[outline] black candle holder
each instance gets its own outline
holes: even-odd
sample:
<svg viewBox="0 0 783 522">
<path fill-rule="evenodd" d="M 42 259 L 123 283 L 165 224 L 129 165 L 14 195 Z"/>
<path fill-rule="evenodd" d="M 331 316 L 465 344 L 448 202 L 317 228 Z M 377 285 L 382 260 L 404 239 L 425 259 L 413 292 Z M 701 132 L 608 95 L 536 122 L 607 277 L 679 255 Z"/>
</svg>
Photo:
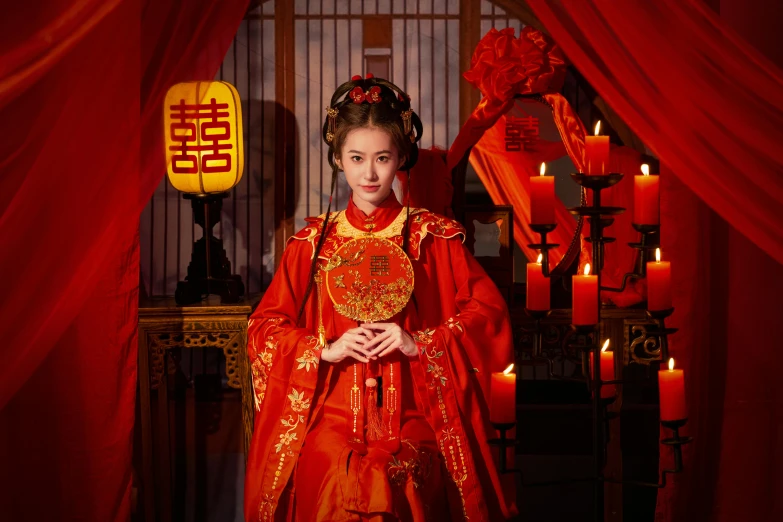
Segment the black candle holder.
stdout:
<svg viewBox="0 0 783 522">
<path fill-rule="evenodd" d="M 595 272 L 599 277 L 599 288 L 601 288 L 600 279 L 600 272 L 603 267 L 604 244 L 614 242 L 616 238 L 604 236 L 603 228 L 610 226 L 614 220 L 603 216 L 617 215 L 622 213 L 626 210 L 621 207 L 605 207 L 601 205 L 601 191 L 614 185 L 623 179 L 623 174 L 617 173 L 612 173 L 604 175 L 589 175 L 581 173 L 572 173 L 571 177 L 578 184 L 592 191 L 592 206 L 582 206 L 568 209 L 573 214 L 588 218 L 590 222 L 590 236 L 584 239 L 592 244 L 593 262 L 595 266 Z"/>
<path fill-rule="evenodd" d="M 659 241 L 660 225 L 648 225 L 632 224 L 633 228 L 640 233 L 640 241 L 637 243 L 628 243 L 629 246 L 639 251 L 639 253 L 634 271 L 624 274 L 621 286 L 616 288 L 612 287 L 602 286 L 600 290 L 612 292 L 622 292 L 626 287 L 628 281 L 632 279 L 640 279 L 646 277 L 646 265 L 650 257 L 649 252 L 659 247 Z"/>
<path fill-rule="evenodd" d="M 624 175 L 620 173 L 612 173 L 596 175 L 581 173 L 571 173 L 571 176 L 574 181 L 581 186 L 595 191 L 599 191 L 610 187 L 618 183 L 623 179 Z"/>
<path fill-rule="evenodd" d="M 667 475 L 679 473 L 683 471 L 682 453 L 682 446 L 691 442 L 693 438 L 689 436 L 680 436 L 679 429 L 686 424 L 687 419 L 681 419 L 672 421 L 660 421 L 664 427 L 673 431 L 673 437 L 661 439 L 661 444 L 671 447 L 673 451 L 674 463 L 673 469 L 665 469 L 661 471 L 660 479 L 657 483 L 629 480 L 621 480 L 605 478 L 603 482 L 644 487 L 649 487 L 661 489 L 667 486 Z"/>
<path fill-rule="evenodd" d="M 524 332 L 533 336 L 533 350 L 530 358 L 519 362 L 520 365 L 537 367 L 538 366 L 547 366 L 547 376 L 549 379 L 573 382 L 582 382 L 583 379 L 566 376 L 555 373 L 554 362 L 552 358 L 543 356 L 542 321 L 551 314 L 551 310 L 535 310 L 525 309 L 526 314 L 534 319 L 534 328 L 523 328 Z"/>
<path fill-rule="evenodd" d="M 500 473 L 521 473 L 521 470 L 514 468 L 508 468 L 506 462 L 506 449 L 517 446 L 519 441 L 508 439 L 506 435 L 507 431 L 511 430 L 516 424 L 515 422 L 509 423 L 498 423 L 492 422 L 493 427 L 499 432 L 499 438 L 493 438 L 488 440 L 488 443 L 493 446 L 497 446 L 499 450 L 499 461 L 498 465 Z"/>
<path fill-rule="evenodd" d="M 671 437 L 662 438 L 661 444 L 673 447 L 675 468 L 663 470 L 658 483 L 611 478 L 604 475 L 610 431 L 609 422 L 620 414 L 608 409 L 617 399 L 617 395 L 601 398 L 601 388 L 606 385 L 622 385 L 627 382 L 622 379 L 602 380 L 600 368 L 600 349 L 598 345 L 599 325 L 571 325 L 571 329 L 577 340 L 566 344 L 568 348 L 580 353 L 582 362 L 583 378 L 592 394 L 593 446 L 593 468 L 591 476 L 533 483 L 522 483 L 522 487 L 538 487 L 580 482 L 594 482 L 593 518 L 596 522 L 604 519 L 604 483 L 610 483 L 658 488 L 665 487 L 667 474 L 682 472 L 682 446 L 692 441 L 692 437 L 683 437 L 678 432 L 688 420 L 662 421 L 662 425 L 673 432 Z M 616 240 L 604 234 L 604 229 L 613 224 L 615 215 L 621 214 L 625 209 L 621 207 L 606 207 L 601 205 L 601 191 L 614 185 L 623 179 L 623 174 L 591 175 L 575 173 L 570 175 L 576 183 L 592 192 L 592 204 L 570 209 L 571 213 L 590 220 L 590 237 L 585 239 L 592 244 L 594 270 L 600 290 L 620 291 L 624 289 L 629 279 L 645 277 L 648 252 L 659 246 L 660 225 L 633 225 L 635 230 L 641 234 L 639 242 L 628 244 L 640 252 L 634 272 L 625 275 L 621 287 L 617 289 L 601 286 L 604 251 L 604 245 Z M 667 328 L 664 321 L 674 312 L 672 308 L 667 310 L 649 311 L 649 317 L 655 320 L 658 326 L 647 330 L 647 334 L 660 336 L 661 360 L 668 360 L 668 335 L 676 332 L 677 328 Z M 535 321 L 535 329 L 529 332 L 535 336 L 533 354 L 529 364 L 548 363 L 551 377 L 563 377 L 552 374 L 552 358 L 543 356 L 540 344 L 541 324 L 549 312 L 526 310 Z M 541 243 L 528 246 L 541 250 L 547 247 L 546 234 L 555 228 L 532 227 L 532 229 L 542 235 Z M 506 440 L 505 431 L 501 431 L 501 438 L 489 442 L 502 448 L 510 447 L 514 443 Z M 505 455 L 501 455 L 501 471 L 505 472 L 518 470 L 506 470 Z M 601 291 L 597 295 L 600 324 Z M 590 371 L 589 354 L 594 354 Z"/>
<path fill-rule="evenodd" d="M 549 266 L 548 251 L 561 245 L 558 244 L 550 243 L 547 242 L 547 234 L 555 230 L 557 226 L 556 224 L 530 224 L 530 228 L 540 236 L 540 239 L 538 243 L 528 244 L 528 247 L 539 251 L 542 255 L 542 272 L 545 277 L 549 277 Z"/>
<path fill-rule="evenodd" d="M 676 333 L 678 329 L 665 326 L 665 319 L 672 315 L 674 308 L 668 308 L 670 309 L 658 310 L 648 310 L 647 313 L 652 319 L 656 320 L 658 325 L 657 328 L 647 328 L 647 335 L 652 336 L 658 336 L 660 340 L 661 363 L 666 364 L 669 358 L 668 343 L 668 335 Z"/>
</svg>

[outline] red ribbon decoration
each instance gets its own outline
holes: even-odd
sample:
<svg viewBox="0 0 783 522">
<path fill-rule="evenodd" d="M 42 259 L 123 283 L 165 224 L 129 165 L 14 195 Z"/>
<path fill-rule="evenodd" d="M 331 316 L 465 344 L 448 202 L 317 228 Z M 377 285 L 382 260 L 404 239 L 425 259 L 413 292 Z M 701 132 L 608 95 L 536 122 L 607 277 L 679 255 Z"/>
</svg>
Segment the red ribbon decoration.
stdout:
<svg viewBox="0 0 783 522">
<path fill-rule="evenodd" d="M 469 149 L 478 142 L 485 130 L 493 126 L 501 116 L 509 110 L 516 94 L 545 94 L 548 102 L 559 108 L 552 113 L 563 137 L 565 145 L 574 164 L 581 169 L 583 143 L 579 146 L 568 142 L 575 138 L 583 142 L 584 130 L 578 139 L 572 133 L 573 121 L 578 119 L 567 102 L 557 91 L 562 87 L 566 72 L 566 62 L 563 52 L 546 34 L 531 27 L 525 27 L 518 38 L 514 38 L 514 28 L 507 28 L 499 31 L 493 27 L 480 41 L 471 59 L 471 69 L 463 75 L 466 80 L 481 91 L 484 97 L 463 126 L 447 154 L 447 169 L 453 169 Z"/>
<path fill-rule="evenodd" d="M 484 96 L 506 101 L 518 94 L 531 94 L 549 91 L 559 91 L 563 84 L 566 72 L 566 60 L 560 48 L 543 33 L 531 27 L 526 27 L 521 32 L 519 38 L 514 38 L 514 28 L 498 30 L 493 28 L 482 38 L 474 52 L 471 62 L 471 69 L 463 75 L 466 80 L 481 91 Z"/>
</svg>

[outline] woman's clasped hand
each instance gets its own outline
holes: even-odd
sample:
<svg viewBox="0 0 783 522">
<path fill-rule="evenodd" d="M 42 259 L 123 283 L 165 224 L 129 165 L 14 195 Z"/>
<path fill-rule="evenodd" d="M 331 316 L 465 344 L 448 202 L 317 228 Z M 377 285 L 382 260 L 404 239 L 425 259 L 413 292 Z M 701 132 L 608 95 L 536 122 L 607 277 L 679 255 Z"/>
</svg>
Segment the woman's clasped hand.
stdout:
<svg viewBox="0 0 783 522">
<path fill-rule="evenodd" d="M 321 351 L 321 360 L 332 363 L 338 363 L 349 357 L 365 363 L 375 359 L 384 357 L 397 350 L 410 357 L 417 356 L 416 344 L 412 337 L 398 325 L 394 323 L 367 323 L 358 327 L 347 330 L 335 341 L 331 343 Z"/>
</svg>

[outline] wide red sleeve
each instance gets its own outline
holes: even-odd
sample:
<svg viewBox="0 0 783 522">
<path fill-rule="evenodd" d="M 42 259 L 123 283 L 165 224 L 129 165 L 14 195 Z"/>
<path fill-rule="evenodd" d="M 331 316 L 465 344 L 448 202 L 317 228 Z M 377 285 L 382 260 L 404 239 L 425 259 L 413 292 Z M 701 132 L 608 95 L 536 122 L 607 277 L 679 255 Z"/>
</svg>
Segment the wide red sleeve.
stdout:
<svg viewBox="0 0 783 522">
<path fill-rule="evenodd" d="M 284 253 L 279 268 L 259 305 L 250 318 L 248 329 L 248 354 L 251 364 L 256 410 L 254 429 L 246 470 L 244 507 L 246 520 L 259 521 L 284 519 L 288 497 L 284 491 L 295 465 L 304 438 L 313 395 L 317 384 L 321 350 L 316 337 L 314 315 L 316 290 L 312 292 L 302 319 L 297 324 L 297 314 L 304 295 L 309 273 L 312 247 L 308 241 L 293 240 Z"/>
<path fill-rule="evenodd" d="M 418 381 L 424 383 L 419 394 L 425 396 L 431 420 L 447 461 L 447 466 L 467 507 L 473 506 L 479 519 L 499 520 L 508 518 L 516 512 L 513 502 L 513 481 L 501 480 L 495 468 L 493 453 L 486 440 L 497 436 L 489 421 L 487 401 L 491 371 L 500 371 L 513 361 L 512 333 L 506 304 L 496 286 L 457 237 L 446 239 L 434 237 L 422 245 L 416 292 L 421 330 L 412 333 L 419 346 L 419 364 L 411 364 Z M 453 443 L 455 447 L 453 454 L 450 447 Z"/>
</svg>

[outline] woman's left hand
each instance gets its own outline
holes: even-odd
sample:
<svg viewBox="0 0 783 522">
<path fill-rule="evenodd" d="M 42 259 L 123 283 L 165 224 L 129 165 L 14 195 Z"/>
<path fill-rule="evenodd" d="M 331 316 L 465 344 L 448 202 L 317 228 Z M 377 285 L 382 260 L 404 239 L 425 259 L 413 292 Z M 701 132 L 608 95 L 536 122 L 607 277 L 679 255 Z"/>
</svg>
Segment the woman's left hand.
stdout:
<svg viewBox="0 0 783 522">
<path fill-rule="evenodd" d="M 383 357 L 397 349 L 409 357 L 413 357 L 417 355 L 417 349 L 416 344 L 412 337 L 398 325 L 393 323 L 368 323 L 361 325 L 363 328 L 381 332 L 372 339 L 365 343 L 364 348 L 369 351 L 368 357 L 372 359 Z"/>
</svg>

